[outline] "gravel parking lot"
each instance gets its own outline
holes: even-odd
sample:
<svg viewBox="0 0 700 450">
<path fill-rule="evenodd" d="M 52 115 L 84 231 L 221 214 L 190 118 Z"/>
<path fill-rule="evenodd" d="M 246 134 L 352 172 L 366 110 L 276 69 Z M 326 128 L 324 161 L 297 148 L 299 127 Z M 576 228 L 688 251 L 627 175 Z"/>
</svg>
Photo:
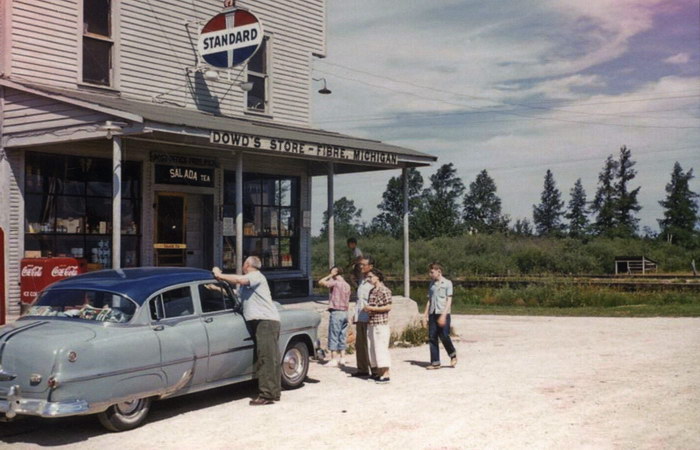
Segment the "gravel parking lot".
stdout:
<svg viewBox="0 0 700 450">
<path fill-rule="evenodd" d="M 392 381 L 388 386 L 349 377 L 347 371 L 312 363 L 307 384 L 299 390 L 284 392 L 280 404 L 252 408 L 247 401 L 256 392 L 252 384 L 230 387 L 156 403 L 145 426 L 126 433 L 107 433 L 92 416 L 49 421 L 27 420 L 0 424 L 0 438 L 5 446 L 16 448 L 56 447 L 113 449 L 138 448 L 369 448 L 661 448 L 700 449 L 700 318 L 584 318 L 455 316 L 452 324 L 460 335 L 458 343 L 459 366 L 427 372 L 428 346 L 392 350 Z"/>
</svg>

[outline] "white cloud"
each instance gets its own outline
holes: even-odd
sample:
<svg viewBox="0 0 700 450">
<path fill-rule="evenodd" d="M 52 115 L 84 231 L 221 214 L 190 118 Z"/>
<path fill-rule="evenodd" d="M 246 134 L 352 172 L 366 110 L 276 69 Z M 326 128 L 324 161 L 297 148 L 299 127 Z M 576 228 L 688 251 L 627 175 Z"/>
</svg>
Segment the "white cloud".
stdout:
<svg viewBox="0 0 700 450">
<path fill-rule="evenodd" d="M 439 4 L 413 0 L 329 2 L 329 57 L 315 65 L 318 72 L 327 78 L 333 95 L 315 98 L 315 120 L 321 127 L 425 151 L 439 157 L 438 164 L 454 162 L 466 185 L 485 167 L 496 181 L 505 211 L 515 217 L 530 217 L 532 204 L 538 202 L 545 170 L 550 167 L 565 198 L 576 179 L 581 177 L 590 199 L 594 194 L 597 176 L 607 154 L 616 154 L 622 144 L 631 148 L 639 170 L 635 186 L 641 184 L 642 224 L 655 226 L 659 204 L 674 161 L 700 171 L 700 124 L 699 113 L 700 75 L 696 69 L 662 77 L 649 70 L 647 82 L 633 62 L 624 59 L 638 36 L 654 31 L 655 15 L 688 0 L 672 4 L 658 0 L 546 0 L 485 2 L 478 0 L 444 1 Z M 336 196 L 353 198 L 367 221 L 373 217 L 388 179 L 400 172 L 385 172 L 339 176 L 335 188 Z M 318 230 L 325 205 L 325 179 L 317 178 L 314 183 L 314 230 Z M 685 50 L 671 46 L 663 49 L 667 55 L 687 54 Z M 597 69 L 606 63 L 617 64 L 612 70 Z M 426 180 L 437 166 L 422 170 Z M 634 76 L 639 76 L 633 84 L 624 84 Z M 696 178 L 694 191 L 700 191 Z"/>
<path fill-rule="evenodd" d="M 690 55 L 687 53 L 682 52 L 684 53 L 678 53 L 664 60 L 665 63 L 670 64 L 687 64 L 690 60 Z"/>
</svg>

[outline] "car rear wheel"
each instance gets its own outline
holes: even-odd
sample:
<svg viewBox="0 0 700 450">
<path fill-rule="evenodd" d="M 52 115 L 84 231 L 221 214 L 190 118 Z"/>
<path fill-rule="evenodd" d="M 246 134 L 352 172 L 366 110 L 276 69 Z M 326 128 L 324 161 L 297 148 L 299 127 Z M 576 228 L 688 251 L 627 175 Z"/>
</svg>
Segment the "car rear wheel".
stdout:
<svg viewBox="0 0 700 450">
<path fill-rule="evenodd" d="M 129 430 L 140 426 L 144 421 L 150 409 L 151 402 L 151 398 L 140 398 L 118 403 L 111 406 L 105 411 L 97 415 L 102 425 L 109 430 L 117 432 Z"/>
<path fill-rule="evenodd" d="M 309 354 L 308 349 L 304 343 L 300 342 L 291 342 L 287 348 L 282 359 L 282 386 L 286 389 L 295 389 L 301 386 L 307 374 L 309 367 Z"/>
</svg>

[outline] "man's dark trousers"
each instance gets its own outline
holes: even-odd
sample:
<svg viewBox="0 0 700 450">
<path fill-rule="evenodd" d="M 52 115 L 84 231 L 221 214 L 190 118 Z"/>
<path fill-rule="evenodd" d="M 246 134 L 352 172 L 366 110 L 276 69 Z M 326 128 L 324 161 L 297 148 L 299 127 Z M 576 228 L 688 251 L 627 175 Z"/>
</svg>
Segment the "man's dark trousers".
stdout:
<svg viewBox="0 0 700 450">
<path fill-rule="evenodd" d="M 278 344 L 280 332 L 280 322 L 271 320 L 252 320 L 246 322 L 250 333 L 254 340 L 255 346 L 255 372 L 258 383 L 259 397 L 271 400 L 279 400 L 281 395 L 281 364 Z"/>
<path fill-rule="evenodd" d="M 441 314 L 429 314 L 429 337 L 430 357 L 432 365 L 440 365 L 440 359 L 438 339 L 442 342 L 444 347 L 450 358 L 456 356 L 456 351 L 449 334 L 451 319 L 451 315 L 447 313 L 445 326 L 443 327 L 438 326 L 437 322 Z"/>
</svg>

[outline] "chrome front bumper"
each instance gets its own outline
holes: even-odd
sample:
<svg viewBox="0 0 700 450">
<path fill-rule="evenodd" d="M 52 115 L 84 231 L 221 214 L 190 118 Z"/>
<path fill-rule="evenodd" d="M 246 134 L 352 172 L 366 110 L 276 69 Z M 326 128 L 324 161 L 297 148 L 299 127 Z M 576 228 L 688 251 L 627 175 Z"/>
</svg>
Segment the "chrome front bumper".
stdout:
<svg viewBox="0 0 700 450">
<path fill-rule="evenodd" d="M 10 387 L 6 395 L 0 398 L 0 413 L 4 413 L 7 418 L 13 418 L 17 415 L 29 415 L 43 417 L 58 417 L 85 414 L 90 412 L 90 406 L 85 400 L 78 400 L 67 402 L 50 402 L 43 400 L 22 398 L 21 391 L 19 385 L 15 385 Z"/>
</svg>

